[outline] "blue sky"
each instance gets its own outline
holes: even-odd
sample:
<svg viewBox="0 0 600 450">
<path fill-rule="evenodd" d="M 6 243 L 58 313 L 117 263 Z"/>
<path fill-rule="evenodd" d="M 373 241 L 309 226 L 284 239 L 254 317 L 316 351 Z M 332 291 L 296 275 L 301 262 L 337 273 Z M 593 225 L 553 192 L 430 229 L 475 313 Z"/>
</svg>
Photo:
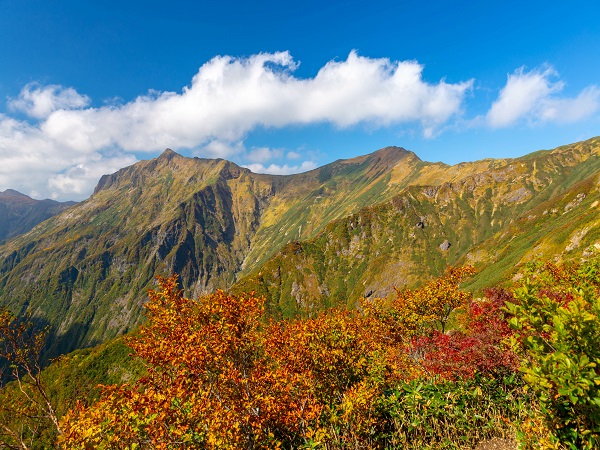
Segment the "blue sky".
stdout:
<svg viewBox="0 0 600 450">
<path fill-rule="evenodd" d="M 36 197 L 80 200 L 89 196 L 100 176 L 140 160 L 155 157 L 167 146 L 187 156 L 224 157 L 257 171 L 288 173 L 310 169 L 338 159 L 361 155 L 391 144 L 411 149 L 424 160 L 453 163 L 490 157 L 511 157 L 600 135 L 600 4 L 596 1 L 501 1 L 469 2 L 447 1 L 288 1 L 222 2 L 144 1 L 0 0 L 0 190 L 12 188 Z"/>
</svg>

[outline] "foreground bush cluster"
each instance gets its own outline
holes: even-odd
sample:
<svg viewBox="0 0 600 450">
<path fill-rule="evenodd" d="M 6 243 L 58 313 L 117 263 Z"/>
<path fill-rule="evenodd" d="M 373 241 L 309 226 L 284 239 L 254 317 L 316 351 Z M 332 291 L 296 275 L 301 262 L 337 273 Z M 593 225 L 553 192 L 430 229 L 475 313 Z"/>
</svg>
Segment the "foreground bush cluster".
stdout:
<svg viewBox="0 0 600 450">
<path fill-rule="evenodd" d="M 484 298 L 475 300 L 458 285 L 474 271 L 469 267 L 448 269 L 445 275 L 414 290 L 397 290 L 394 300 L 363 300 L 356 311 L 330 310 L 313 318 L 274 322 L 265 317 L 265 300 L 250 294 L 234 296 L 221 292 L 195 300 L 184 298 L 175 278 L 159 279 L 159 288 L 151 293 L 147 308 L 149 321 L 126 341 L 145 368 L 141 377 L 129 383 L 106 386 L 97 402 L 79 402 L 54 425 L 58 445 L 68 449 L 275 448 L 471 448 L 491 437 L 517 437 L 522 448 L 600 448 L 600 329 L 599 260 L 579 266 L 531 265 L 517 288 L 488 290 Z M 10 320 L 6 317 L 3 336 L 10 336 Z M 36 386 L 21 375 L 22 385 Z M 10 433 L 4 432 L 4 442 L 10 442 Z M 5 352 L 4 357 L 15 361 L 15 356 Z M 43 401 L 37 410 L 45 411 Z"/>
</svg>

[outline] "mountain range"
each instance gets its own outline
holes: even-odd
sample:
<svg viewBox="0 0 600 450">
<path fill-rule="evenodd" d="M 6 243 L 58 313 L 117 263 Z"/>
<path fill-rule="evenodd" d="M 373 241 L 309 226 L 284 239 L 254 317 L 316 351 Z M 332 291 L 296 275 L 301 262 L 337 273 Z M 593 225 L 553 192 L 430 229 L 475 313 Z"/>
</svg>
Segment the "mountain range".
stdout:
<svg viewBox="0 0 600 450">
<path fill-rule="evenodd" d="M 330 306 L 354 307 L 361 297 L 387 296 L 396 287 L 417 285 L 429 276 L 437 276 L 449 265 L 473 264 L 479 271 L 468 286 L 473 292 L 517 275 L 519 264 L 537 258 L 554 259 L 587 258 L 600 250 L 600 137 L 514 159 L 490 159 L 453 165 L 421 161 L 413 152 L 391 146 L 360 157 L 335 162 L 306 173 L 286 176 L 257 174 L 223 159 L 186 158 L 168 149 L 154 160 L 142 161 L 101 178 L 92 196 L 0 245 L 0 304 L 19 314 L 29 311 L 41 322 L 50 324 L 53 336 L 46 355 L 53 356 L 101 342 L 134 329 L 143 319 L 142 307 L 156 275 L 178 274 L 187 296 L 198 296 L 218 289 L 253 290 L 268 297 L 267 309 L 273 317 L 309 316 Z"/>
<path fill-rule="evenodd" d="M 57 214 L 74 205 L 76 202 L 58 202 L 50 199 L 40 200 L 36 200 L 26 195 L 12 189 L 8 189 L 0 193 L 0 242 L 31 230 L 37 224 Z"/>
</svg>

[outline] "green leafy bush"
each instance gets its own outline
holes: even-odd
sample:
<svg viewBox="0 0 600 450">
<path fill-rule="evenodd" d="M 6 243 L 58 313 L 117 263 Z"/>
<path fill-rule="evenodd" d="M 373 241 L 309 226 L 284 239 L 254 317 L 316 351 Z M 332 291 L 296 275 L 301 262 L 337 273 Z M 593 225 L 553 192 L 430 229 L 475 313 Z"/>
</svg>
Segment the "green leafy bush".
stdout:
<svg viewBox="0 0 600 450">
<path fill-rule="evenodd" d="M 457 449 L 473 447 L 480 442 L 495 437 L 514 437 L 510 424 L 519 421 L 529 413 L 529 398 L 524 389 L 524 384 L 518 373 L 501 378 L 494 378 L 479 376 L 473 378 L 454 381 L 444 380 L 431 380 L 427 382 L 421 379 L 403 383 L 386 398 L 382 401 L 381 406 L 390 418 L 389 423 L 391 428 L 385 440 L 394 448 L 415 449 L 429 448 L 434 449 Z"/>
<path fill-rule="evenodd" d="M 515 303 L 508 303 L 507 308 L 512 317 L 508 323 L 517 331 L 514 343 L 523 356 L 521 367 L 525 380 L 536 395 L 540 403 L 540 413 L 549 433 L 551 442 L 574 449 L 594 449 L 600 447 L 600 309 L 598 260 L 579 266 L 568 266 L 560 267 L 550 264 L 529 273 L 522 287 L 515 289 Z"/>
</svg>

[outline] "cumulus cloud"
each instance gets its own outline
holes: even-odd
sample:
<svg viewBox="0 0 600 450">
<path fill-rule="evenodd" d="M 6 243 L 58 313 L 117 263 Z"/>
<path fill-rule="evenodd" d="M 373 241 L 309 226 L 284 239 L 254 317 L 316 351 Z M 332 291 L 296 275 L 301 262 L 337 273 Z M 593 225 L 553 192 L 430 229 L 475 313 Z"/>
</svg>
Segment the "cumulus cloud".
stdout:
<svg viewBox="0 0 600 450">
<path fill-rule="evenodd" d="M 207 156 L 217 158 L 227 158 L 227 157 L 242 153 L 246 150 L 243 141 L 231 142 L 227 142 L 219 140 L 213 140 L 199 148 L 194 153 L 195 155 L 200 157 Z"/>
<path fill-rule="evenodd" d="M 230 158 L 236 156 L 249 161 L 256 170 L 273 173 L 288 173 L 314 168 L 314 162 L 308 161 L 292 166 L 267 163 L 284 156 L 282 150 L 264 148 L 246 149 L 243 142 L 247 134 L 258 127 L 269 128 L 324 123 L 339 127 L 367 124 L 371 128 L 404 123 L 417 124 L 425 135 L 429 135 L 460 113 L 466 92 L 472 88 L 472 80 L 456 83 L 439 82 L 429 83 L 422 78 L 423 66 L 414 61 L 395 61 L 363 57 L 352 51 L 346 60 L 327 62 L 312 79 L 294 76 L 298 64 L 288 52 L 257 54 L 244 59 L 220 55 L 202 65 L 191 81 L 180 93 L 151 91 L 128 102 L 110 102 L 101 107 L 90 107 L 90 98 L 69 87 L 32 83 L 25 86 L 17 98 L 9 100 L 9 109 L 24 113 L 34 121 L 30 122 L 0 115 L 0 156 L 4 164 L 0 169 L 0 188 L 10 187 L 57 198 L 81 198 L 90 193 L 102 171 L 110 171 L 136 160 L 132 153 L 161 151 L 168 147 L 178 150 L 188 149 L 197 156 Z M 289 152 L 289 159 L 300 158 L 298 152 Z"/>
<path fill-rule="evenodd" d="M 558 79 L 558 74 L 551 66 L 526 72 L 522 66 L 512 74 L 508 75 L 507 82 L 488 112 L 486 118 L 489 125 L 495 128 L 506 127 L 512 125 L 521 120 L 525 120 L 531 123 L 551 122 L 562 123 L 574 122 L 588 117 L 598 110 L 600 106 L 600 90 L 594 86 L 586 88 L 576 98 L 561 97 L 557 94 L 565 88 L 565 83 Z"/>
<path fill-rule="evenodd" d="M 69 167 L 65 170 L 51 176 L 48 181 L 48 186 L 50 190 L 52 198 L 61 198 L 70 196 L 81 197 L 89 194 L 90 184 L 92 180 L 95 184 L 102 175 L 113 173 L 121 168 L 135 163 L 138 160 L 132 155 L 123 154 L 111 155 L 104 155 L 97 153 L 92 157 L 85 161 Z"/>
<path fill-rule="evenodd" d="M 270 164 L 269 166 L 265 166 L 259 163 L 255 163 L 243 166 L 256 173 L 264 173 L 276 175 L 287 175 L 291 174 L 304 172 L 312 170 L 318 167 L 314 161 L 303 161 L 300 165 L 296 165 L 292 166 L 286 164 L 284 165 Z"/>
<path fill-rule="evenodd" d="M 21 91 L 18 97 L 9 101 L 9 107 L 15 111 L 20 111 L 33 118 L 40 119 L 46 118 L 53 112 L 58 110 L 83 108 L 89 105 L 90 100 L 87 96 L 79 94 L 74 88 L 64 88 L 58 85 L 50 85 L 44 86 L 34 82 L 26 85 Z"/>
<path fill-rule="evenodd" d="M 472 81 L 450 84 L 443 81 L 431 85 L 422 79 L 422 66 L 414 61 L 394 62 L 387 59 L 373 59 L 359 56 L 353 51 L 345 61 L 330 61 L 312 78 L 302 79 L 292 76 L 297 65 L 288 52 L 255 55 L 248 58 L 216 57 L 202 66 L 187 87 L 179 94 L 171 92 L 158 93 L 152 92 L 129 103 L 114 107 L 108 106 L 80 111 L 60 109 L 49 115 L 43 126 L 44 132 L 54 139 L 62 141 L 74 149 L 88 151 L 114 145 L 128 151 L 157 151 L 169 146 L 176 148 L 196 148 L 214 140 L 233 142 L 242 139 L 244 135 L 258 126 L 271 127 L 326 122 L 345 127 L 367 122 L 380 126 L 404 122 L 419 122 L 428 127 L 442 124 L 460 111 L 465 92 L 471 88 Z"/>
</svg>

